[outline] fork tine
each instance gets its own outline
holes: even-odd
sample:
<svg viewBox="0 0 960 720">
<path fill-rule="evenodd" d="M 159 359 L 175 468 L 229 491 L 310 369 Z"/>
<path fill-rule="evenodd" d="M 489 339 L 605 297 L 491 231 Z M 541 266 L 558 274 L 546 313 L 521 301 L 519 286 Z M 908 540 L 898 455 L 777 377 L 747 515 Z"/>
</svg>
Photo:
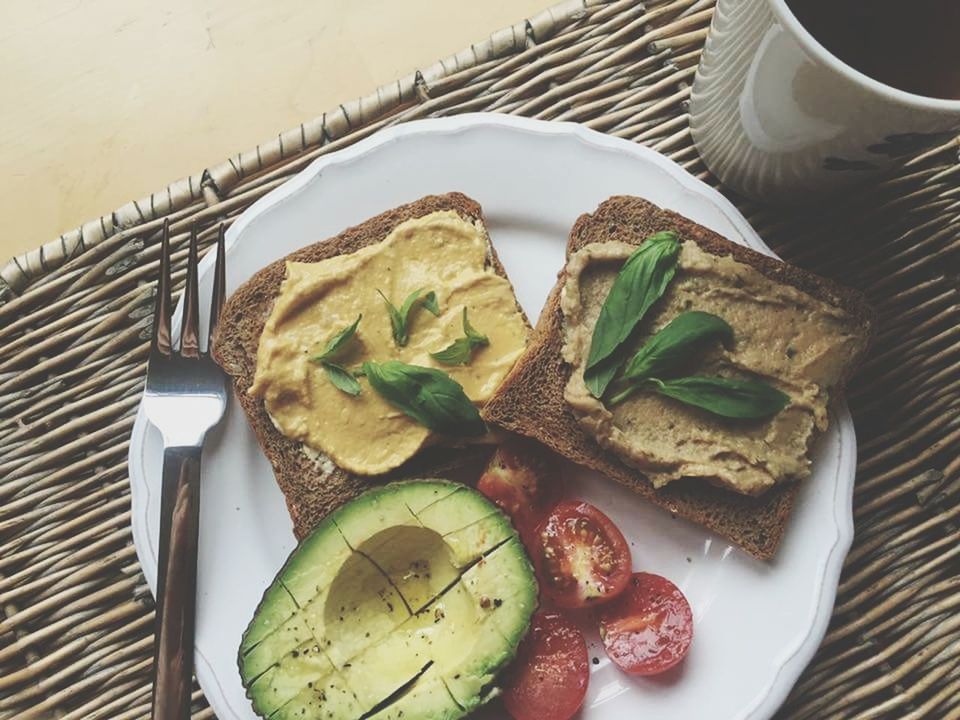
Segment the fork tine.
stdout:
<svg viewBox="0 0 960 720">
<path fill-rule="evenodd" d="M 199 346 L 198 335 L 199 317 L 197 255 L 197 249 L 198 241 L 195 227 L 190 234 L 187 275 L 184 293 L 185 298 L 182 321 L 180 354 L 185 357 L 194 358 L 199 357 Z"/>
<path fill-rule="evenodd" d="M 211 300 L 210 317 L 207 348 L 209 353 L 225 299 L 225 226 L 222 222 L 219 227 L 217 243 L 217 252 L 212 296 Z"/>
<path fill-rule="evenodd" d="M 164 220 L 162 233 L 160 267 L 155 302 L 151 348 L 166 355 L 171 353 L 171 334 L 170 325 L 171 309 L 170 284 L 169 217 Z"/>
</svg>

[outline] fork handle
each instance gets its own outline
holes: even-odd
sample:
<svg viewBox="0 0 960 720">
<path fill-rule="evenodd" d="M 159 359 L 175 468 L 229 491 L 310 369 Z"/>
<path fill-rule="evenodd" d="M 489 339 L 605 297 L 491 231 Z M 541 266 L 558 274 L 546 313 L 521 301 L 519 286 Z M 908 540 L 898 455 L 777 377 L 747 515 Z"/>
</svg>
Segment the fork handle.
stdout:
<svg viewBox="0 0 960 720">
<path fill-rule="evenodd" d="M 201 449 L 197 447 L 167 447 L 164 451 L 162 479 L 159 551 L 156 609 L 154 676 L 152 703 L 152 720 L 187 720 L 190 715 L 193 663 L 200 491 L 200 471 Z"/>
</svg>

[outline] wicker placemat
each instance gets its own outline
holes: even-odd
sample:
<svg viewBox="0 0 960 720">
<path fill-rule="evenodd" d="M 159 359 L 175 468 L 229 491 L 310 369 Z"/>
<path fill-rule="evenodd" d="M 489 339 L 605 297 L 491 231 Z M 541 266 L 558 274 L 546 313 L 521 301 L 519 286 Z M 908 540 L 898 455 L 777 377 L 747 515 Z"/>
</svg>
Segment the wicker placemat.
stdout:
<svg viewBox="0 0 960 720">
<path fill-rule="evenodd" d="M 452 57 L 287 132 L 270 142 L 95 220 L 5 267 L 0 286 L 0 587 L 0 718 L 139 718 L 148 714 L 152 603 L 131 545 L 126 452 L 144 376 L 147 331 L 162 218 L 171 217 L 182 280 L 187 228 L 197 225 L 207 247 L 219 221 L 228 221 L 318 156 L 354 142 L 385 125 L 413 118 L 486 110 L 582 122 L 590 127 L 652 146 L 712 183 L 690 142 L 686 109 L 689 87 L 712 13 L 709 0 L 575 2 L 556 6 Z M 832 206 L 788 212 L 737 202 L 764 238 L 783 258 L 866 291 L 881 313 L 881 334 L 871 357 L 849 394 L 861 444 L 855 507 L 858 539 L 845 567 L 831 630 L 779 717 L 786 718 L 960 718 L 960 313 L 958 279 L 960 184 L 956 141 L 913 158 L 884 182 Z M 214 717 L 197 690 L 195 718 Z"/>
</svg>

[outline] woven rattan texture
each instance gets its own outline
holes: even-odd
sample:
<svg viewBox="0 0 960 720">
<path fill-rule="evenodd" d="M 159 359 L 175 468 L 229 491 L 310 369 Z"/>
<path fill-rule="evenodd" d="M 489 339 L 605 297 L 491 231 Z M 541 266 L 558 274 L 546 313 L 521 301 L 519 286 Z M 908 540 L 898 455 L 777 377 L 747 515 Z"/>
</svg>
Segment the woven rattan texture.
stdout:
<svg viewBox="0 0 960 720">
<path fill-rule="evenodd" d="M 709 0 L 647 2 L 566 2 L 435 65 L 283 134 L 272 141 L 86 225 L 4 269 L 0 325 L 0 718 L 146 718 L 150 689 L 152 603 L 132 547 L 126 452 L 144 377 L 147 332 L 162 217 L 171 218 L 181 283 L 189 227 L 199 226 L 204 248 L 214 239 L 215 223 L 227 222 L 319 155 L 344 147 L 388 124 L 416 118 L 486 110 L 573 121 L 654 147 L 711 183 L 691 144 L 686 107 L 692 77 L 713 10 Z M 872 355 L 849 393 L 861 445 L 855 503 L 857 538 L 843 575 L 832 625 L 822 648 L 778 717 L 785 718 L 960 718 L 960 305 L 958 301 L 960 178 L 956 141 L 914 157 L 882 183 L 834 205 L 790 213 L 737 202 L 760 233 L 785 259 L 864 290 L 879 309 L 881 333 Z M 195 718 L 214 717 L 197 690 Z"/>
</svg>

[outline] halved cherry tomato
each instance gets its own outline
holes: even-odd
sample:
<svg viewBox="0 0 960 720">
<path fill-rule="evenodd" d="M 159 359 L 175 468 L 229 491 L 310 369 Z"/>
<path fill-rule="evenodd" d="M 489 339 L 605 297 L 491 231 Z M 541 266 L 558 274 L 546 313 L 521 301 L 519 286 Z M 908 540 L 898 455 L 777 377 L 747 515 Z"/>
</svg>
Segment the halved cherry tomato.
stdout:
<svg viewBox="0 0 960 720">
<path fill-rule="evenodd" d="M 670 581 L 661 576 L 647 573 L 636 573 L 631 577 L 627 590 L 617 599 L 600 610 L 600 633 L 607 653 L 613 662 L 626 672 L 638 675 L 652 675 L 665 671 L 679 663 L 687 654 L 693 635 L 693 620 L 691 608 L 683 593 Z"/>
<path fill-rule="evenodd" d="M 581 501 L 565 501 L 556 505 L 538 529 L 539 546 L 533 557 L 545 596 L 560 608 L 581 608 L 611 600 L 619 595 L 625 589 L 631 573 L 631 554 L 624 536 L 609 518 L 596 507 Z"/>
<path fill-rule="evenodd" d="M 478 482 L 477 488 L 509 515 L 529 552 L 534 547 L 536 539 L 536 527 L 562 495 L 563 487 L 556 459 L 541 445 L 532 441 L 519 438 L 512 438 L 498 448 Z"/>
<path fill-rule="evenodd" d="M 516 659 L 505 677 L 504 704 L 514 720 L 567 720 L 577 712 L 584 700 L 589 676 L 588 655 L 585 640 L 578 627 L 560 613 L 540 611 L 534 615 L 529 633 L 522 642 Z"/>
</svg>

